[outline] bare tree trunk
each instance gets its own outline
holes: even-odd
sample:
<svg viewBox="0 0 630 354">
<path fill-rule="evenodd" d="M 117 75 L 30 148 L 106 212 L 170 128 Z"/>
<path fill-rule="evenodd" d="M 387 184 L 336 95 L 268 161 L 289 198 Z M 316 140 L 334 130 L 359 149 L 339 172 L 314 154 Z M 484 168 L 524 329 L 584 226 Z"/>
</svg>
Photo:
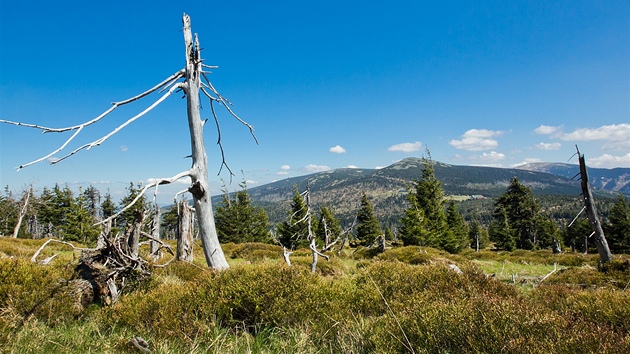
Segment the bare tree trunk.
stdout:
<svg viewBox="0 0 630 354">
<path fill-rule="evenodd" d="M 160 239 L 160 219 L 161 211 L 156 201 L 155 206 L 155 213 L 153 221 L 152 230 L 152 234 L 151 236 L 155 239 L 150 241 L 150 253 L 154 258 L 156 260 L 160 258 L 160 245 L 158 241 L 156 241 Z"/>
<path fill-rule="evenodd" d="M 13 233 L 13 238 L 17 238 L 19 233 L 20 228 L 27 209 L 31 193 L 32 193 L 32 187 L 27 190 L 24 200 L 24 204 L 20 210 L 18 215 L 18 219 Z"/>
<path fill-rule="evenodd" d="M 127 240 L 129 255 L 134 258 L 138 258 L 139 252 L 139 244 L 140 236 L 146 215 L 144 211 L 135 211 L 133 221 L 129 227 L 127 233 Z"/>
<path fill-rule="evenodd" d="M 187 201 L 181 201 L 180 210 L 178 217 L 177 242 L 176 259 L 179 260 L 193 262 L 193 251 L 192 210 Z"/>
<path fill-rule="evenodd" d="M 102 229 L 97 240 L 97 242 L 96 249 L 100 249 L 105 247 L 106 245 L 106 238 L 110 238 L 111 237 L 110 232 L 111 234 L 112 224 L 112 220 L 108 221 L 104 224 Z"/>
<path fill-rule="evenodd" d="M 184 13 L 183 20 L 183 28 L 186 52 L 186 66 L 185 81 L 183 86 L 187 97 L 188 120 L 191 138 L 192 158 L 192 166 L 190 170 L 190 176 L 192 180 L 192 184 L 189 190 L 193 196 L 194 203 L 199 225 L 199 232 L 208 266 L 215 269 L 224 269 L 229 267 L 218 239 L 210 197 L 208 178 L 207 158 L 203 136 L 203 122 L 200 116 L 199 90 L 201 85 L 201 64 L 199 43 L 196 37 L 194 44 L 191 30 L 190 17 Z"/>
<path fill-rule="evenodd" d="M 479 233 L 478 231 L 475 235 L 476 247 L 476 252 L 479 252 L 479 246 L 480 248 L 479 239 Z"/>
<path fill-rule="evenodd" d="M 585 163 L 584 156 L 580 154 L 578 149 L 579 167 L 580 165 L 581 184 L 582 192 L 586 208 L 588 219 L 595 237 L 595 243 L 600 257 L 600 261 L 603 263 L 610 261 L 612 257 L 596 208 L 588 180 L 587 168 Z"/>
</svg>

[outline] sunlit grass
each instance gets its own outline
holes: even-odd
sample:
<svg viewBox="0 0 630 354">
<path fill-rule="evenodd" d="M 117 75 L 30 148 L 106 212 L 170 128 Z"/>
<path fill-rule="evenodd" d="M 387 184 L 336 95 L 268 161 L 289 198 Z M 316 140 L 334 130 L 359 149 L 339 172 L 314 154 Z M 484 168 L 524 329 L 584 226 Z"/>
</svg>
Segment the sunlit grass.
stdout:
<svg viewBox="0 0 630 354">
<path fill-rule="evenodd" d="M 150 285 L 123 296 L 117 304 L 107 307 L 92 306 L 79 312 L 72 308 L 63 280 L 72 278 L 72 265 L 56 263 L 46 266 L 31 263 L 30 258 L 44 241 L 0 239 L 0 252 L 14 255 L 0 257 L 0 347 L 2 352 L 61 353 L 120 353 L 137 352 L 129 342 L 138 335 L 147 341 L 153 353 L 283 353 L 410 352 L 412 347 L 415 353 L 542 352 L 572 353 L 581 352 L 621 353 L 630 351 L 630 290 L 623 290 L 630 275 L 621 265 L 604 273 L 589 264 L 592 258 L 569 254 L 557 256 L 545 251 L 525 251 L 452 255 L 433 249 L 414 247 L 398 247 L 379 255 L 348 248 L 339 256 L 331 254 L 330 262 L 320 258 L 316 275 L 310 272 L 310 250 L 299 250 L 292 255 L 292 268 L 284 264 L 280 247 L 260 244 L 224 245 L 231 269 L 219 272 L 207 269 L 201 247 L 195 247 L 195 263 L 173 262 L 163 268 L 155 268 Z M 540 284 L 540 280 L 554 269 L 554 263 L 558 263 L 556 271 Z M 51 253 L 64 251 L 62 246 L 50 248 Z M 461 275 L 450 268 L 454 263 L 462 270 Z M 166 262 L 170 254 L 159 261 Z M 72 257 L 64 258 L 72 264 Z"/>
</svg>

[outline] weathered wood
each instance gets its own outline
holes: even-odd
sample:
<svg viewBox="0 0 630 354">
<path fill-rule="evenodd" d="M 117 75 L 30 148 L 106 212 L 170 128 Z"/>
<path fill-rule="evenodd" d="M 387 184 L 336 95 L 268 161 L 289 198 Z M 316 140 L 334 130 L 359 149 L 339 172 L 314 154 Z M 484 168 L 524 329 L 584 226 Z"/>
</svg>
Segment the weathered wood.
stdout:
<svg viewBox="0 0 630 354">
<path fill-rule="evenodd" d="M 156 241 L 160 239 L 160 228 L 161 210 L 156 201 L 155 206 L 155 212 L 152 223 L 152 230 L 151 232 L 152 238 L 150 241 L 150 255 L 156 260 L 161 258 L 160 245 L 158 241 Z"/>
<path fill-rule="evenodd" d="M 582 194 L 584 201 L 589 222 L 594 234 L 595 243 L 600 257 L 600 261 L 603 263 L 610 261 L 612 257 L 597 211 L 589 183 L 587 169 L 584 157 L 579 151 L 577 151 L 579 162 Z"/>
<path fill-rule="evenodd" d="M 19 230 L 21 226 L 24 216 L 26 213 L 31 193 L 32 193 L 32 187 L 28 189 L 24 198 L 24 203 L 22 207 L 19 212 L 18 218 L 13 234 L 13 238 L 17 238 L 19 233 Z"/>
<path fill-rule="evenodd" d="M 192 208 L 189 206 L 187 201 L 183 200 L 180 204 L 178 216 L 177 243 L 176 260 L 192 262 L 193 260 L 193 243 L 192 220 Z"/>
<path fill-rule="evenodd" d="M 208 266 L 215 269 L 224 269 L 229 267 L 218 239 L 210 197 L 208 178 L 207 156 L 206 154 L 203 133 L 203 122 L 199 112 L 200 105 L 199 98 L 201 83 L 202 62 L 198 40 L 193 41 L 190 18 L 186 13 L 183 17 L 183 27 L 186 55 L 185 81 L 182 86 L 186 94 L 187 100 L 188 121 L 191 139 L 192 159 L 192 165 L 190 172 L 192 183 L 189 190 L 193 195 L 194 205 L 198 220 L 199 228 L 199 236 L 202 242 L 204 253 Z"/>
</svg>

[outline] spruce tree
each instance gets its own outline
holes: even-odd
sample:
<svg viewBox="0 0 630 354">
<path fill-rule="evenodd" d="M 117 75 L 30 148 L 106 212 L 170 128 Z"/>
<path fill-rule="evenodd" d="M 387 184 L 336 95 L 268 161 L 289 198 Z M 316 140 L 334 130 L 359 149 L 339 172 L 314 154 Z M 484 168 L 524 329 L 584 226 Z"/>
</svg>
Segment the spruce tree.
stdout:
<svg viewBox="0 0 630 354">
<path fill-rule="evenodd" d="M 308 235 L 308 230 L 307 207 L 305 200 L 299 192 L 296 185 L 295 189 L 295 193 L 291 204 L 291 208 L 288 212 L 288 219 L 285 221 L 277 225 L 278 242 L 282 245 L 290 249 L 295 249 L 301 247 L 309 248 Z"/>
<path fill-rule="evenodd" d="M 356 238 L 360 245 L 369 246 L 373 244 L 377 237 L 379 237 L 382 233 L 380 224 L 374 213 L 373 208 L 365 192 L 362 197 L 361 205 L 357 215 Z"/>
<path fill-rule="evenodd" d="M 14 227 L 16 223 L 18 211 L 18 206 L 17 202 L 14 198 L 12 192 L 10 191 L 8 185 L 5 188 L 4 194 L 0 196 L 0 236 L 11 235 L 13 231 Z"/>
<path fill-rule="evenodd" d="M 95 243 L 100 233 L 100 227 L 94 225 L 97 220 L 91 212 L 93 210 L 90 205 L 91 202 L 83 192 L 80 192 L 72 204 L 69 205 L 66 217 L 65 239 L 71 241 L 78 241 L 85 244 L 91 244 Z"/>
<path fill-rule="evenodd" d="M 447 217 L 448 231 L 442 240 L 441 247 L 445 250 L 451 253 L 457 253 L 461 251 L 469 245 L 468 234 L 468 226 L 459 211 L 454 201 L 450 201 L 447 207 L 446 215 Z"/>
<path fill-rule="evenodd" d="M 624 195 L 619 194 L 615 203 L 609 212 L 608 220 L 604 226 L 606 238 L 610 246 L 611 251 L 617 253 L 630 253 L 630 206 Z"/>
<path fill-rule="evenodd" d="M 494 212 L 493 217 L 494 218 L 489 227 L 489 234 L 490 240 L 494 242 L 498 248 L 508 251 L 512 251 L 516 249 L 515 231 L 511 228 L 506 209 L 500 205 Z"/>
<path fill-rule="evenodd" d="M 264 209 L 252 205 L 250 196 L 245 185 L 244 181 L 241 185 L 241 190 L 235 193 L 232 199 L 225 188 L 221 203 L 215 209 L 215 222 L 220 243 L 235 242 L 233 243 L 256 242 L 266 243 L 270 241 L 268 217 Z"/>
<path fill-rule="evenodd" d="M 178 209 L 177 205 L 173 205 L 167 212 L 163 214 L 161 224 L 161 232 L 163 233 L 162 238 L 165 239 L 176 239 L 176 234 L 178 227 Z"/>
<path fill-rule="evenodd" d="M 558 230 L 551 225 L 540 213 L 540 207 L 534 198 L 532 190 L 519 182 L 518 178 L 513 177 L 505 193 L 498 198 L 495 202 L 493 216 L 495 220 L 493 224 L 491 237 L 500 239 L 505 238 L 505 234 L 509 234 L 514 240 L 516 248 L 525 249 L 533 249 L 551 246 L 552 238 L 558 234 Z M 506 230 L 500 231 L 501 225 L 505 225 Z M 492 236 L 498 232 L 502 235 Z"/>
<path fill-rule="evenodd" d="M 335 216 L 333 212 L 325 206 L 321 206 L 319 214 L 319 220 L 318 227 L 316 233 L 318 239 L 322 241 L 326 245 L 330 243 L 335 241 L 342 231 L 339 220 Z"/>
<path fill-rule="evenodd" d="M 482 227 L 476 219 L 473 219 L 469 225 L 469 229 L 468 238 L 470 242 L 470 247 L 477 251 L 483 249 L 487 247 L 490 241 L 489 239 L 487 230 Z"/>
<path fill-rule="evenodd" d="M 124 211 L 120 216 L 118 221 L 119 225 L 132 224 L 135 222 L 137 222 L 142 215 L 148 208 L 148 201 L 145 195 L 142 195 L 132 206 Z M 131 181 L 127 191 L 127 195 L 123 197 L 119 204 L 121 209 L 122 208 L 128 205 L 137 197 L 141 190 L 141 185 L 139 182 L 137 186 Z"/>
<path fill-rule="evenodd" d="M 104 218 L 108 218 L 115 214 L 116 210 L 116 205 L 114 202 L 108 190 L 108 192 L 104 197 L 103 201 L 101 205 L 101 209 L 102 217 Z"/>
<path fill-rule="evenodd" d="M 405 212 L 401 220 L 402 226 L 400 229 L 401 238 L 406 245 L 416 245 L 434 247 L 440 248 L 443 244 L 448 243 L 445 239 L 450 237 L 448 234 L 449 231 L 444 208 L 444 192 L 441 183 L 435 176 L 434 164 L 427 149 L 427 157 L 422 158 L 423 169 L 421 178 L 413 181 L 413 185 L 407 198 L 410 204 L 409 208 Z"/>
</svg>

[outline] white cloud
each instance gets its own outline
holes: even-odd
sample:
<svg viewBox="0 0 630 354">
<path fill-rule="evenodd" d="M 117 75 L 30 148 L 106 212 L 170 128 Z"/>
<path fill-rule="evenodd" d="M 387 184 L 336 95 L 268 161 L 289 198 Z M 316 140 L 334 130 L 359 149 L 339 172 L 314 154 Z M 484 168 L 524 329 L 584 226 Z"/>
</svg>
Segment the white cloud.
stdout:
<svg viewBox="0 0 630 354">
<path fill-rule="evenodd" d="M 504 131 L 495 131 L 484 129 L 470 129 L 463 134 L 461 140 L 453 139 L 448 143 L 457 149 L 469 151 L 477 151 L 490 150 L 499 146 L 497 140 L 491 138 L 503 135 Z"/>
<path fill-rule="evenodd" d="M 560 131 L 561 127 L 559 126 L 557 127 L 544 125 L 540 125 L 539 127 L 534 130 L 535 133 L 541 135 L 550 135 Z"/>
<path fill-rule="evenodd" d="M 342 147 L 340 145 L 336 145 L 336 146 L 330 148 L 329 151 L 332 153 L 336 153 L 341 154 L 346 153 L 346 150 Z"/>
<path fill-rule="evenodd" d="M 245 181 L 247 185 L 254 185 L 259 183 L 259 182 L 252 180 L 247 180 Z"/>
<path fill-rule="evenodd" d="M 121 152 L 125 152 L 128 151 L 128 147 L 124 145 L 121 145 L 119 148 L 119 149 Z"/>
<path fill-rule="evenodd" d="M 485 163 L 494 163 L 505 159 L 505 154 L 496 152 L 494 151 L 489 152 L 491 153 L 485 153 L 485 151 L 482 155 L 472 156 L 470 158 L 471 160 L 484 162 Z"/>
<path fill-rule="evenodd" d="M 287 175 L 291 172 L 288 171 L 292 169 L 291 168 L 290 165 L 283 165 L 278 169 L 281 170 L 275 173 L 278 175 Z"/>
<path fill-rule="evenodd" d="M 355 169 L 359 168 L 355 165 L 348 165 L 347 168 Z"/>
<path fill-rule="evenodd" d="M 389 147 L 388 150 L 393 152 L 396 151 L 403 152 L 407 153 L 417 151 L 422 147 L 422 143 L 419 141 L 415 141 L 417 142 L 411 143 L 409 142 L 397 144 Z"/>
<path fill-rule="evenodd" d="M 386 167 L 388 166 L 375 166 L 374 170 L 375 169 L 381 169 Z"/>
<path fill-rule="evenodd" d="M 487 166 L 502 167 L 498 162 L 505 160 L 505 154 L 499 153 L 501 152 L 492 151 L 488 153 L 486 152 L 480 155 L 470 156 L 469 160 L 477 162 L 477 166 Z"/>
<path fill-rule="evenodd" d="M 542 150 L 548 150 L 546 151 L 555 150 L 559 150 L 561 146 L 561 143 L 546 143 L 540 142 L 534 146 L 535 149 Z"/>
<path fill-rule="evenodd" d="M 605 168 L 624 167 L 630 167 L 630 153 L 620 156 L 614 156 L 609 154 L 605 154 L 599 157 L 593 158 L 586 161 L 587 165 L 591 167 Z"/>
<path fill-rule="evenodd" d="M 607 125 L 592 129 L 593 128 L 581 128 L 569 133 L 565 133 L 560 136 L 561 139 L 567 141 L 590 141 L 597 140 L 620 141 L 626 141 L 630 139 L 630 124 L 625 123 L 623 124 L 619 124 Z"/>
<path fill-rule="evenodd" d="M 319 172 L 327 171 L 331 169 L 330 167 L 321 165 L 310 164 L 306 166 L 305 166 L 303 170 L 306 172 L 312 172 L 310 173 Z"/>
</svg>

